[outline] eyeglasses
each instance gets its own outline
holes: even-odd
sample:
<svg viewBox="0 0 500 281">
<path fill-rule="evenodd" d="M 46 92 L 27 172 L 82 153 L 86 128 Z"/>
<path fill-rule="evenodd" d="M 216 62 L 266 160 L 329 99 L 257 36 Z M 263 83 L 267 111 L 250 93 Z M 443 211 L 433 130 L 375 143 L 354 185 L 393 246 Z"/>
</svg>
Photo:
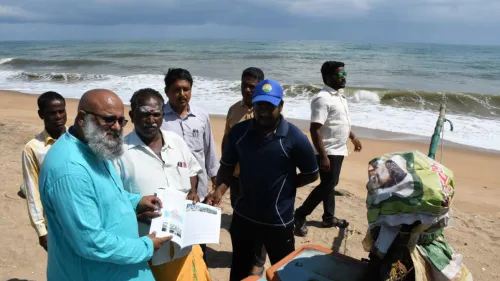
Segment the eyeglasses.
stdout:
<svg viewBox="0 0 500 281">
<path fill-rule="evenodd" d="M 345 78 L 347 76 L 347 72 L 338 72 L 338 78 Z"/>
<path fill-rule="evenodd" d="M 107 116 L 100 115 L 89 111 L 83 111 L 87 114 L 90 114 L 98 117 L 108 126 L 112 126 L 117 122 L 122 127 L 126 126 L 126 125 L 128 122 L 129 121 L 124 118 L 126 117 Z"/>
</svg>

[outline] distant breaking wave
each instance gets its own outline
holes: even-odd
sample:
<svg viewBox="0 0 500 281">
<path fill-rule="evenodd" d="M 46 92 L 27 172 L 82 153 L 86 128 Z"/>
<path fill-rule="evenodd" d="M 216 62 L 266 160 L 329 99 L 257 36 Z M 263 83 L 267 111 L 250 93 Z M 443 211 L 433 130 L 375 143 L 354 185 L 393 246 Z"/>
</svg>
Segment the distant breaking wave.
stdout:
<svg viewBox="0 0 500 281">
<path fill-rule="evenodd" d="M 27 81 L 37 81 L 60 82 L 75 82 L 87 80 L 105 80 L 110 78 L 106 75 L 94 74 L 66 73 L 46 73 L 42 74 L 23 72 L 18 74 L 14 75 L 14 78 L 17 79 Z"/>
<path fill-rule="evenodd" d="M 396 108 L 404 108 L 437 112 L 442 102 L 447 103 L 447 112 L 458 114 L 475 116 L 495 119 L 500 118 L 500 96 L 470 93 L 434 92 L 403 90 L 372 88 L 353 87 L 345 89 L 345 94 L 350 103 L 384 105 Z M 126 85 L 131 81 L 142 81 L 145 79 L 151 79 L 161 86 L 163 78 L 161 75 L 132 75 L 120 77 L 111 75 L 71 73 L 47 73 L 13 72 L 9 78 L 10 80 L 26 82 L 78 83 L 84 81 L 94 82 L 107 80 L 116 82 L 123 81 Z M 305 100 L 309 101 L 312 96 L 321 90 L 322 85 L 307 84 L 283 85 L 287 103 L 291 102 L 295 99 Z M 208 90 L 215 87 L 221 91 L 239 94 L 239 83 L 235 81 L 220 80 L 201 77 L 195 77 L 195 87 L 202 81 Z M 12 62 L 14 60 L 3 59 L 3 64 Z"/>
<path fill-rule="evenodd" d="M 469 115 L 474 115 L 483 117 L 494 118 L 500 117 L 500 96 L 471 93 L 430 92 L 422 91 L 400 90 L 388 89 L 366 88 L 353 87 L 345 89 L 345 94 L 350 102 L 363 103 L 376 103 L 396 107 L 401 107 L 431 111 L 438 111 L 442 102 L 446 103 L 448 112 Z M 322 85 L 302 84 L 296 85 L 284 85 L 285 95 L 289 97 L 299 97 L 310 98 L 321 90 Z"/>
<path fill-rule="evenodd" d="M 20 68 L 37 66 L 35 67 L 48 67 L 52 66 L 61 67 L 68 67 L 91 66 L 95 66 L 109 64 L 113 63 L 108 61 L 94 60 L 79 59 L 53 60 L 41 60 L 33 59 L 12 58 L 0 59 L 0 65 L 6 65 L 15 67 Z"/>
<path fill-rule="evenodd" d="M 148 57 L 152 57 L 156 56 L 155 54 L 145 53 L 100 53 L 96 55 L 100 57 L 119 58 L 133 58 Z"/>
</svg>

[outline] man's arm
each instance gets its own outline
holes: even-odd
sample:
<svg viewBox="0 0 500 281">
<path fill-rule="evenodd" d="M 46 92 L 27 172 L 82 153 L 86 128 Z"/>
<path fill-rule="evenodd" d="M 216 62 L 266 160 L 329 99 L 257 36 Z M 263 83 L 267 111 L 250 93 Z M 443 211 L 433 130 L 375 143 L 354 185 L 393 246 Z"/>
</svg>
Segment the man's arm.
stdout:
<svg viewBox="0 0 500 281">
<path fill-rule="evenodd" d="M 219 167 L 219 171 L 216 178 L 216 182 L 217 190 L 218 188 L 223 196 L 229 187 L 231 182 L 235 167 L 234 165 L 230 166 L 223 164 Z"/>
<path fill-rule="evenodd" d="M 38 180 L 39 168 L 35 160 L 31 150 L 27 150 L 30 148 L 26 148 L 22 154 L 22 162 L 23 180 L 26 191 L 26 198 L 28 210 L 31 222 L 37 233 L 38 237 L 42 237 L 47 235 L 47 230 L 43 213 L 43 208 L 42 204 L 40 200 L 40 195 L 39 191 Z"/>
<path fill-rule="evenodd" d="M 323 142 L 323 138 L 321 130 L 322 125 L 324 124 L 314 122 L 310 124 L 310 132 L 312 141 L 315 148 L 318 153 L 320 158 L 323 158 L 328 156 L 325 150 Z"/>
<path fill-rule="evenodd" d="M 234 172 L 235 166 L 239 159 L 238 153 L 236 147 L 236 137 L 234 130 L 228 134 L 226 143 L 223 150 L 221 160 L 220 159 L 221 164 L 217 174 L 216 181 L 215 181 L 217 186 L 213 193 L 207 196 L 206 200 L 207 204 L 214 205 L 219 205 L 221 201 L 223 196 L 229 187 L 232 179 L 232 176 Z"/>
<path fill-rule="evenodd" d="M 187 163 L 187 167 L 189 171 L 190 183 L 191 190 L 188 194 L 188 199 L 198 202 L 199 198 L 197 194 L 198 185 L 199 181 L 199 176 L 204 172 L 201 166 L 194 155 L 190 150 L 188 146 L 185 141 L 179 138 L 179 145 L 181 149 Z"/>
<path fill-rule="evenodd" d="M 58 222 L 67 234 L 64 236 L 68 243 L 78 255 L 86 259 L 102 262 L 106 262 L 123 265 L 128 264 L 135 264 L 147 261 L 152 257 L 154 248 L 153 242 L 149 237 L 133 238 L 125 238 L 110 233 L 103 229 L 99 214 L 101 210 L 96 201 L 96 194 L 90 179 L 82 175 L 73 175 L 63 177 L 56 181 L 52 187 L 48 190 L 48 199 L 56 214 Z"/>
<path fill-rule="evenodd" d="M 318 154 L 320 162 L 320 166 L 321 170 L 325 171 L 329 171 L 330 167 L 329 159 L 324 147 L 323 138 L 322 134 L 321 129 L 323 125 L 326 121 L 328 117 L 328 108 L 325 100 L 321 97 L 316 97 L 311 103 L 311 121 L 310 128 L 311 138 Z"/>
<path fill-rule="evenodd" d="M 205 168 L 207 172 L 209 178 L 212 178 L 216 176 L 219 167 L 215 141 L 212 133 L 210 119 L 207 117 L 205 129 L 204 134 L 204 141 L 205 163 Z"/>
<path fill-rule="evenodd" d="M 307 137 L 301 132 L 296 132 L 298 133 L 297 140 L 294 145 L 292 152 L 292 157 L 296 164 L 299 169 L 300 173 L 297 177 L 296 186 L 301 187 L 311 183 L 315 181 L 319 178 L 318 171 L 319 171 L 316 158 L 312 147 Z"/>
<path fill-rule="evenodd" d="M 231 112 L 232 106 L 228 111 L 227 115 L 226 116 L 225 125 L 224 134 L 221 143 L 221 152 L 224 151 L 224 144 L 225 146 L 227 136 L 231 128 L 230 126 L 229 119 L 230 115 L 231 117 Z"/>
<path fill-rule="evenodd" d="M 195 176 L 191 176 L 190 178 L 190 182 L 191 188 L 190 193 L 196 194 L 197 192 L 198 181 L 198 177 L 197 175 Z"/>
<path fill-rule="evenodd" d="M 217 181 L 216 179 L 217 184 L 215 190 L 206 197 L 204 202 L 209 205 L 216 206 L 220 205 L 224 194 L 229 188 L 231 178 L 234 172 L 235 165 L 226 165 L 222 163 L 219 169 L 217 176 Z"/>
<path fill-rule="evenodd" d="M 355 147 L 355 152 L 360 152 L 362 150 L 362 146 L 360 141 L 353 132 L 351 129 L 349 137 L 350 138 L 352 142 Z"/>
</svg>

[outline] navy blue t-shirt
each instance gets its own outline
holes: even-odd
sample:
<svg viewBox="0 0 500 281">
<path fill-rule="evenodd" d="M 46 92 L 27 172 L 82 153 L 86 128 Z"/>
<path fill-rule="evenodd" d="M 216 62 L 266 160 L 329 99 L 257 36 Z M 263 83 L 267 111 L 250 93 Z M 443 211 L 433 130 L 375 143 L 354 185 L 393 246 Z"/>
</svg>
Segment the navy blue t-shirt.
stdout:
<svg viewBox="0 0 500 281">
<path fill-rule="evenodd" d="M 314 151 L 311 144 L 305 134 L 296 127 L 281 117 L 281 121 L 275 133 L 268 136 L 261 136 L 254 129 L 254 119 L 241 122 L 235 125 L 228 134 L 227 143 L 224 148 L 221 160 L 221 165 L 232 166 L 239 162 L 240 166 L 240 184 L 241 194 L 234 207 L 234 212 L 243 217 L 256 223 L 267 225 L 284 227 L 293 222 L 294 218 L 294 204 L 296 193 L 297 168 L 304 174 L 313 174 L 318 172 L 318 166 Z"/>
</svg>

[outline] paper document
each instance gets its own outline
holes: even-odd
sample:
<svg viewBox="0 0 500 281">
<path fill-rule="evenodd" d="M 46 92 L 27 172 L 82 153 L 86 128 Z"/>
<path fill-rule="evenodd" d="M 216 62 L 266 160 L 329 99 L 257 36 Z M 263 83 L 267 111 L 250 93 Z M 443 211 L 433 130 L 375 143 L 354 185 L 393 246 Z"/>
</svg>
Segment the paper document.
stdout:
<svg viewBox="0 0 500 281">
<path fill-rule="evenodd" d="M 202 203 L 192 204 L 192 200 L 186 200 L 186 195 L 181 191 L 168 189 L 170 190 L 159 190 L 157 195 L 162 201 L 163 207 L 160 211 L 163 216 L 153 219 L 151 224 L 150 233 L 156 231 L 156 236 L 159 237 L 173 236 L 172 240 L 182 248 L 192 245 L 201 244 L 219 244 L 221 221 L 221 209 Z"/>
</svg>

